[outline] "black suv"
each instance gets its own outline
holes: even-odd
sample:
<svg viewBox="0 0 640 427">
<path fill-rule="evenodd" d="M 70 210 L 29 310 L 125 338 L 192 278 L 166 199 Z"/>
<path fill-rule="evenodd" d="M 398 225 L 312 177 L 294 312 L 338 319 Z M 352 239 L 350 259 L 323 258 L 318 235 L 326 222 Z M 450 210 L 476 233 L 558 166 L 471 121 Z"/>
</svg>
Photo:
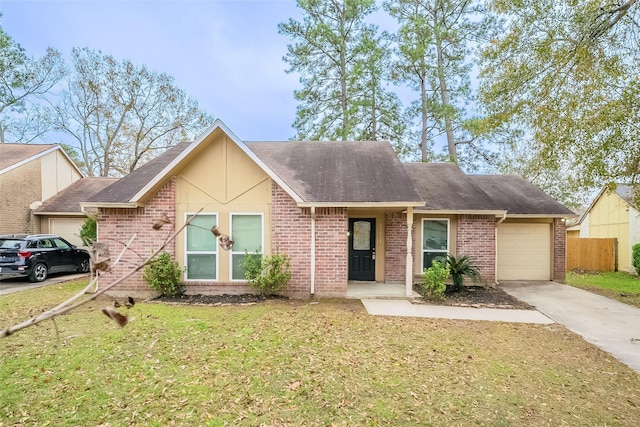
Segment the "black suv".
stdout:
<svg viewBox="0 0 640 427">
<path fill-rule="evenodd" d="M 52 273 L 76 272 L 85 273 L 90 270 L 90 256 L 88 251 L 78 248 L 59 236 L 55 235 L 38 235 L 12 234 L 10 235 L 0 235 L 0 279 L 19 277 L 28 277 L 31 282 L 42 282 Z"/>
</svg>

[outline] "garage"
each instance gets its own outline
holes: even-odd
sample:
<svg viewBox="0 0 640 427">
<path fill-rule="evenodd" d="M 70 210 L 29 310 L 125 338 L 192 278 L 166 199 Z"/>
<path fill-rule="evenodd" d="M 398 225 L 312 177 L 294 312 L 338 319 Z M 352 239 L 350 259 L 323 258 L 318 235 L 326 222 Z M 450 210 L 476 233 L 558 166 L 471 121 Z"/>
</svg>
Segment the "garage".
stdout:
<svg viewBox="0 0 640 427">
<path fill-rule="evenodd" d="M 59 235 L 73 244 L 77 246 L 82 246 L 82 241 L 79 236 L 81 228 L 84 222 L 85 218 L 49 218 L 49 227 L 50 233 Z"/>
<path fill-rule="evenodd" d="M 505 222 L 498 225 L 497 264 L 497 281 L 522 280 L 551 280 L 551 223 L 513 223 Z"/>
</svg>

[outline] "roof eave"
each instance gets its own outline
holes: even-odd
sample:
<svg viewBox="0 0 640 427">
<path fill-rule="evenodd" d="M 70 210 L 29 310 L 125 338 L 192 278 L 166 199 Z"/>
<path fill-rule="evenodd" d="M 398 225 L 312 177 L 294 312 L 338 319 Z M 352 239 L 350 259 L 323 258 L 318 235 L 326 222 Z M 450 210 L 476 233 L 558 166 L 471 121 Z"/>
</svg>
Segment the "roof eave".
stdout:
<svg viewBox="0 0 640 427">
<path fill-rule="evenodd" d="M 67 211 L 63 212 L 57 211 L 37 211 L 32 213 L 37 216 L 73 216 L 82 217 L 86 216 L 83 212 L 79 211 Z"/>
<path fill-rule="evenodd" d="M 129 209 L 143 207 L 146 205 L 144 203 L 129 201 L 131 202 L 81 202 L 80 205 L 82 210 L 89 208 L 125 208 Z"/>
<path fill-rule="evenodd" d="M 430 209 L 426 208 L 416 210 L 416 213 L 442 214 L 454 214 L 487 215 L 494 215 L 497 217 L 502 217 L 508 212 L 505 210 L 484 210 L 462 209 L 458 210 L 454 209 Z"/>
<path fill-rule="evenodd" d="M 352 208 L 361 207 L 372 208 L 385 207 L 396 208 L 417 207 L 424 206 L 424 202 L 407 201 L 403 202 L 311 202 L 304 201 L 296 203 L 298 207 L 339 207 Z"/>
<path fill-rule="evenodd" d="M 553 213 L 555 214 L 507 214 L 507 218 L 574 218 L 579 216 L 573 213 L 569 214 Z"/>
</svg>

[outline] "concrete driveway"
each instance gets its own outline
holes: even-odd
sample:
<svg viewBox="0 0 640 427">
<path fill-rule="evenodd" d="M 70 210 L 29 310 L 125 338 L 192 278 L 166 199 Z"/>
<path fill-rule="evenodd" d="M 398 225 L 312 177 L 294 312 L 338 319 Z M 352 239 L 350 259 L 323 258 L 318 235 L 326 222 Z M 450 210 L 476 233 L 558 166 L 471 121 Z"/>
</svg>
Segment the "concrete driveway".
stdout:
<svg viewBox="0 0 640 427">
<path fill-rule="evenodd" d="M 565 326 L 570 330 L 580 335 L 587 341 L 607 352 L 636 371 L 640 371 L 640 308 L 633 307 L 571 286 L 553 282 L 504 282 L 499 285 L 507 293 L 536 307 L 536 309 L 555 321 Z"/>
<path fill-rule="evenodd" d="M 0 280 L 0 295 L 4 295 L 19 291 L 31 289 L 49 285 L 69 281 L 88 276 L 88 274 L 61 274 L 59 275 L 51 276 L 44 281 L 39 283 L 32 283 L 26 278 L 6 279 Z"/>
</svg>

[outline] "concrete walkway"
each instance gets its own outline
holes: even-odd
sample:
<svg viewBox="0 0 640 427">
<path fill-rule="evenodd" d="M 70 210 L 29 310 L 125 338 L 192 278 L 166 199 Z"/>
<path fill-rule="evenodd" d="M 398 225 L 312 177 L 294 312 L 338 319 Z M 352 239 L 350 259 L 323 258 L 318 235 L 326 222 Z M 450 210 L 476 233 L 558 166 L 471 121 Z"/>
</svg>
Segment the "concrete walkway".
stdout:
<svg viewBox="0 0 640 427">
<path fill-rule="evenodd" d="M 496 309 L 443 306 L 439 305 L 413 304 L 406 300 L 362 299 L 363 304 L 369 313 L 373 315 L 436 318 L 454 319 L 463 320 L 477 320 L 545 324 L 550 324 L 555 322 L 539 312 L 534 310 Z"/>
<path fill-rule="evenodd" d="M 506 282 L 499 286 L 509 294 L 535 307 L 541 312 L 558 323 L 562 324 L 575 333 L 579 334 L 587 341 L 607 352 L 636 371 L 640 371 L 640 309 L 567 285 L 551 282 Z"/>
</svg>

